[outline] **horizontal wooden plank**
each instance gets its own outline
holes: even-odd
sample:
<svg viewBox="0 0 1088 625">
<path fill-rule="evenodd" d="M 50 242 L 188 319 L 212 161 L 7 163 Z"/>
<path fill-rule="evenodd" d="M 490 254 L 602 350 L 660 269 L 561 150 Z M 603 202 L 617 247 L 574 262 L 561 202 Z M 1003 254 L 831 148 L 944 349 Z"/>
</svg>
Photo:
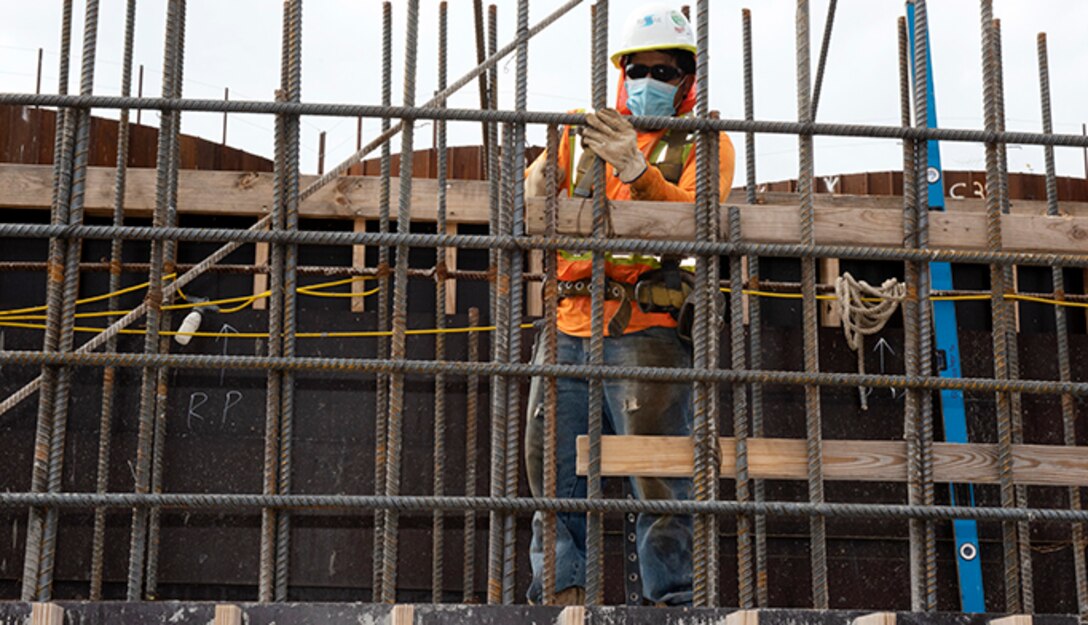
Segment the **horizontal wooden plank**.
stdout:
<svg viewBox="0 0 1088 625">
<path fill-rule="evenodd" d="M 178 209 L 183 214 L 247 216 L 261 217 L 270 210 L 273 197 L 273 175 L 268 173 L 183 170 L 179 172 Z M 365 176 L 345 176 L 319 190 L 300 205 L 300 215 L 305 218 L 349 219 L 378 217 L 380 178 Z M 52 183 L 52 166 L 0 164 L 0 206 L 8 208 L 47 208 L 51 205 Z M 447 185 L 447 212 L 449 221 L 460 223 L 487 223 L 489 215 L 488 184 L 480 181 L 448 180 Z M 155 169 L 128 169 L 125 199 L 126 215 L 147 216 L 155 209 Z M 115 170 L 111 168 L 89 167 L 85 208 L 89 214 L 112 214 Z M 414 219 L 433 222 L 436 218 L 437 180 L 417 178 L 413 183 L 412 203 Z M 394 212 L 399 201 L 399 179 L 391 180 L 391 202 Z M 316 180 L 316 176 L 301 176 L 301 189 Z"/>
<path fill-rule="evenodd" d="M 868 195 L 816 193 L 813 198 L 816 206 L 887 209 L 892 210 L 902 210 L 903 197 L 896 195 Z M 962 199 L 946 198 L 946 211 L 954 213 L 966 212 L 977 213 L 986 213 L 986 200 L 978 197 L 967 197 Z M 1047 202 L 1039 200 L 1012 199 L 1010 203 L 1010 212 L 1014 214 L 1045 215 L 1047 211 Z M 795 193 L 781 192 L 765 192 L 757 194 L 757 204 L 782 205 L 796 205 L 799 201 L 799 195 Z M 1058 206 L 1062 214 L 1076 216 L 1088 216 L 1088 202 L 1078 202 L 1062 201 Z M 746 203 L 744 188 L 733 189 L 729 201 L 735 203 Z"/>
<path fill-rule="evenodd" d="M 246 216 L 262 216 L 270 210 L 274 177 L 268 173 L 182 170 L 179 176 L 179 211 L 184 214 Z M 863 245 L 899 247 L 902 239 L 901 212 L 868 206 L 859 198 L 857 206 L 841 205 L 842 196 L 823 196 L 822 203 L 833 197 L 834 204 L 816 209 L 816 243 L 827 245 Z M 1003 248 L 1012 251 L 1071 253 L 1088 253 L 1088 216 L 1048 216 L 1016 213 L 1002 216 Z M 617 237 L 686 240 L 694 238 L 694 218 L 692 204 L 649 202 L 613 202 L 612 223 Z M 311 196 L 299 207 L 302 218 L 369 219 L 378 218 L 379 178 L 365 176 L 344 176 Z M 52 167 L 40 165 L 0 164 L 0 208 L 48 208 L 52 198 Z M 800 226 L 797 206 L 764 204 L 741 207 L 742 230 L 745 241 L 771 243 L 798 243 Z M 930 243 L 933 248 L 986 249 L 985 217 L 981 212 L 954 211 L 932 214 Z M 455 180 L 446 182 L 449 223 L 483 224 L 488 222 L 488 186 L 486 182 Z M 155 199 L 155 171 L 147 169 L 130 169 L 126 194 L 126 213 L 144 217 L 153 210 Z M 112 214 L 114 169 L 89 167 L 85 206 L 89 214 Z M 592 203 L 577 199 L 564 199 L 560 202 L 559 231 L 564 234 L 585 235 L 591 232 Z M 432 179 L 418 179 L 413 183 L 412 211 L 414 220 L 433 221 L 436 217 L 437 182 Z M 527 205 L 527 224 L 531 235 L 544 233 L 544 200 L 533 197 Z M 399 180 L 391 181 L 391 203 L 398 204 Z M 316 178 L 305 176 L 300 180 L 303 188 Z M 723 219 L 728 208 L 722 205 Z"/>
<path fill-rule="evenodd" d="M 819 245 L 863 245 L 897 247 L 902 246 L 902 218 L 900 213 L 884 209 L 829 206 L 816 209 L 815 238 Z M 1011 251 L 1083 254 L 1088 252 L 1088 217 L 1029 215 L 1002 215 L 1003 249 Z M 691 204 L 647 202 L 614 202 L 612 213 L 613 229 L 617 237 L 682 240 L 694 239 L 694 210 Z M 788 244 L 799 242 L 800 222 L 797 206 L 755 205 L 740 207 L 743 241 Z M 930 246 L 934 248 L 952 248 L 970 250 L 987 249 L 985 214 L 966 213 L 936 213 L 930 216 Z M 564 200 L 560 206 L 558 229 L 561 234 L 585 236 L 591 232 L 592 210 L 589 203 L 578 200 Z M 544 233 L 544 204 L 542 200 L 531 199 L 527 211 L 527 222 L 531 234 Z M 723 220 L 727 215 L 727 206 L 721 208 Z"/>
<path fill-rule="evenodd" d="M 692 441 L 685 437 L 633 436 L 603 436 L 601 453 L 602 475 L 676 477 L 691 476 L 693 464 Z M 824 440 L 823 445 L 824 478 L 828 480 L 903 482 L 907 480 L 907 449 L 904 441 Z M 1088 486 L 1088 447 L 1041 445 L 1013 445 L 1013 479 L 1017 484 L 1056 486 Z M 999 484 L 997 445 L 974 443 L 934 443 L 934 481 L 983 484 Z M 749 471 L 753 479 L 807 480 L 806 440 L 798 439 L 749 438 L 748 443 Z M 722 477 L 735 477 L 735 439 L 722 437 L 721 441 Z M 580 436 L 577 441 L 577 471 L 584 476 L 588 467 L 588 437 Z"/>
</svg>

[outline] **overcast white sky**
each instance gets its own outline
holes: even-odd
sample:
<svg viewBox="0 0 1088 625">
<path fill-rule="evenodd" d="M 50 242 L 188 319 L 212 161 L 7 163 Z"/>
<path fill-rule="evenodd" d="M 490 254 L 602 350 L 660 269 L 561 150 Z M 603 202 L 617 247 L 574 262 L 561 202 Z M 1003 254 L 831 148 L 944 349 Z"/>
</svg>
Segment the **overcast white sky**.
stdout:
<svg viewBox="0 0 1088 625">
<path fill-rule="evenodd" d="M 1081 0 L 995 0 L 995 15 L 1002 19 L 1007 121 L 1010 130 L 1040 130 L 1036 33 L 1048 32 L 1055 132 L 1077 134 L 1088 117 L 1088 37 L 1088 2 Z M 279 79 L 281 1 L 272 0 L 188 0 L 184 97 L 220 99 L 228 86 L 233 99 L 270 99 Z M 896 20 L 905 7 L 897 0 L 842 0 L 839 4 L 818 121 L 894 125 L 899 123 Z M 793 0 L 714 0 L 711 4 L 711 105 L 728 118 L 743 117 L 740 8 L 750 6 L 753 17 L 756 118 L 772 120 L 796 119 Z M 303 100 L 315 102 L 379 103 L 381 6 L 380 0 L 308 0 L 304 5 Z M 978 0 L 932 0 L 928 3 L 939 121 L 943 127 L 981 128 L 983 115 Z M 590 103 L 589 0 L 532 40 L 529 57 L 529 109 L 566 110 Z M 0 92 L 33 92 L 38 47 L 45 48 L 43 91 L 56 92 L 61 0 L 0 0 Z M 902 152 L 895 141 L 854 138 L 816 138 L 816 170 L 819 175 L 900 169 Z M 141 0 L 138 6 L 135 63 L 145 65 L 144 94 L 159 95 L 166 0 Z M 116 94 L 120 92 L 124 0 L 101 0 L 96 93 Z M 328 131 L 328 167 L 351 154 L 355 145 L 355 119 L 306 117 L 302 126 L 303 171 L 315 172 L 319 131 Z M 450 0 L 450 81 L 475 66 L 472 0 Z M 436 85 L 438 0 L 422 0 L 417 102 L 428 100 Z M 796 137 L 765 135 L 756 138 L 759 181 L 793 178 L 797 170 Z M 272 155 L 272 117 L 256 115 L 230 115 L 229 144 L 265 156 Z M 394 102 L 401 102 L 406 1 L 394 0 Z M 945 143 L 942 147 L 945 169 L 983 169 L 983 147 Z M 218 141 L 221 131 L 220 114 L 184 113 L 182 131 Z M 1043 149 L 1032 146 L 1010 146 L 1010 170 L 1043 172 Z M 500 47 L 515 36 L 516 1 L 498 0 Z M 615 0 L 610 3 L 610 41 L 615 45 L 625 16 L 644 2 Z M 1058 174 L 1084 176 L 1082 150 L 1057 149 Z M 83 2 L 77 0 L 70 91 L 78 91 Z M 500 66 L 501 107 L 512 108 L 515 65 L 512 56 Z M 813 76 L 828 1 L 812 0 Z M 451 124 L 450 144 L 479 144 L 478 124 Z M 530 23 L 534 23 L 561 5 L 563 0 L 531 0 Z M 474 83 L 449 102 L 452 107 L 476 107 L 479 96 Z M 743 184 L 744 137 L 736 134 L 738 184 Z M 364 143 L 377 133 L 379 120 L 364 121 Z M 543 128 L 532 128 L 529 140 L 543 143 Z M 157 114 L 149 112 L 143 122 L 157 124 Z"/>
</svg>

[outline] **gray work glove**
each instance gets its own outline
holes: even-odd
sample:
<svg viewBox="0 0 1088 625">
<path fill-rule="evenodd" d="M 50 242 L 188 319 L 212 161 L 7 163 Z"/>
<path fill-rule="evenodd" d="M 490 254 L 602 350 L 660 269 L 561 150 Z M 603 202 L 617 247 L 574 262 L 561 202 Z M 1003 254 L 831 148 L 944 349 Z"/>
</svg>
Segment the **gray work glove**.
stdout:
<svg viewBox="0 0 1088 625">
<path fill-rule="evenodd" d="M 627 119 L 615 110 L 606 108 L 586 115 L 587 126 L 583 130 L 583 139 L 584 145 L 610 164 L 622 182 L 630 184 L 640 177 L 648 167 L 646 159 L 638 147 L 637 132 Z"/>
</svg>

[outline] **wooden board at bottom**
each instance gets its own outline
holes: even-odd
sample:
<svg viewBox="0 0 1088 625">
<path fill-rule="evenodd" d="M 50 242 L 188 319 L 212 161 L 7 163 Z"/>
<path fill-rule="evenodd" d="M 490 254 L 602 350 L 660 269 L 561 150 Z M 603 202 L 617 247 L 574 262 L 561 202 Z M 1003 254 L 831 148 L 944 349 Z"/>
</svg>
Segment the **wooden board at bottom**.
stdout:
<svg viewBox="0 0 1088 625">
<path fill-rule="evenodd" d="M 601 469 L 604 476 L 683 477 L 692 475 L 693 450 L 689 437 L 643 436 L 603 436 L 601 450 Z M 833 480 L 903 482 L 907 480 L 907 445 L 902 441 L 823 440 L 824 479 Z M 1045 445 L 1013 445 L 1013 481 L 1019 485 L 1088 486 L 1088 447 Z M 1000 483 L 997 445 L 976 443 L 933 443 L 934 482 L 989 484 Z M 801 439 L 748 438 L 749 476 L 754 479 L 807 480 L 806 440 Z M 734 477 L 736 473 L 735 439 L 722 437 L 720 441 L 722 478 Z M 586 475 L 588 467 L 588 437 L 583 435 L 577 438 L 577 468 L 579 475 Z"/>
</svg>

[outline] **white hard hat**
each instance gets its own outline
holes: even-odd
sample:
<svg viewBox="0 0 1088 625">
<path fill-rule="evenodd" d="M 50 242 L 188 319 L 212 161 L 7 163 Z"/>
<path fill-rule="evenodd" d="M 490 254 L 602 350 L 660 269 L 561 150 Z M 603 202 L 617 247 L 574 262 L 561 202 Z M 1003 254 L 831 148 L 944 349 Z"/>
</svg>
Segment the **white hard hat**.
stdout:
<svg viewBox="0 0 1088 625">
<path fill-rule="evenodd" d="M 695 54 L 697 50 L 694 34 L 689 21 L 679 10 L 662 3 L 653 3 L 642 6 L 631 13 L 623 28 L 620 47 L 611 54 L 611 61 L 618 68 L 623 56 L 645 51 L 671 49 L 683 49 Z"/>
</svg>

